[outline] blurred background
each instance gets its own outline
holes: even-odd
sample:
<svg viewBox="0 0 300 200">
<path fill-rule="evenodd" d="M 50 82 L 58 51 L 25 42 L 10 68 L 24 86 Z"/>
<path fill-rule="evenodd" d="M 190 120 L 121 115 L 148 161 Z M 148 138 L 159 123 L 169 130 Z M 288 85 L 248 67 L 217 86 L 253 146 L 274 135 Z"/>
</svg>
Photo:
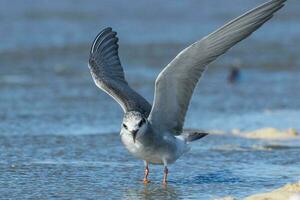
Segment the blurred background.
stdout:
<svg viewBox="0 0 300 200">
<path fill-rule="evenodd" d="M 154 81 L 159 72 L 185 47 L 209 33 L 233 18 L 264 1 L 263 0 L 247 1 L 232 0 L 226 3 L 220 0 L 189 1 L 166 3 L 158 1 L 145 2 L 135 1 L 30 1 L 19 1 L 1 0 L 0 11 L 0 31 L 1 43 L 0 47 L 1 119 L 0 133 L 16 134 L 66 133 L 93 133 L 118 131 L 122 113 L 118 105 L 94 86 L 87 67 L 90 46 L 96 34 L 105 27 L 110 26 L 117 32 L 120 40 L 120 56 L 128 81 L 151 102 L 153 97 Z M 189 111 L 186 125 L 190 127 L 200 127 L 204 129 L 219 129 L 230 130 L 234 128 L 251 129 L 263 126 L 275 126 L 279 128 L 293 127 L 300 128 L 296 120 L 299 116 L 300 101 L 299 67 L 299 14 L 300 4 L 291 0 L 287 6 L 283 9 L 269 22 L 249 38 L 234 48 L 211 66 L 195 93 L 191 104 L 194 112 Z M 225 84 L 229 71 L 238 60 L 242 68 L 240 82 L 234 86 Z"/>
<path fill-rule="evenodd" d="M 124 1 L 98 0 L 62 0 L 58 1 L 38 0 L 0 0 L 0 135 L 0 187 L 1 194 L 29 195 L 56 194 L 68 197 L 82 197 L 89 193 L 99 197 L 110 190 L 103 190 L 103 173 L 110 174 L 107 165 L 119 172 L 118 161 L 126 161 L 129 165 L 122 164 L 122 169 L 129 170 L 120 177 L 133 173 L 137 180 L 142 173 L 142 164 L 131 158 L 121 145 L 118 134 L 123 113 L 119 105 L 94 85 L 87 66 L 90 46 L 96 34 L 108 25 L 118 32 L 121 60 L 129 83 L 152 103 L 154 92 L 154 82 L 157 75 L 183 48 L 201 38 L 235 17 L 266 1 L 263 0 L 230 0 L 148 1 L 128 0 Z M 211 65 L 195 91 L 186 120 L 186 127 L 222 132 L 247 131 L 268 127 L 300 130 L 300 63 L 299 54 L 300 30 L 299 19 L 300 1 L 289 0 L 286 6 L 261 28 L 250 37 L 235 47 Z M 282 164 L 269 175 L 272 184 L 262 178 L 256 179 L 258 175 L 250 179 L 248 175 L 253 163 L 259 156 L 253 156 L 253 146 L 262 144 L 256 141 L 245 141 L 241 139 L 228 139 L 227 136 L 212 136 L 204 146 L 195 147 L 203 152 L 202 158 L 208 161 L 198 162 L 205 170 L 212 169 L 209 176 L 202 174 L 181 182 L 170 191 L 162 191 L 163 195 L 179 196 L 185 194 L 187 190 L 175 189 L 183 184 L 202 184 L 203 193 L 198 189 L 196 193 L 187 193 L 206 198 L 231 194 L 243 197 L 252 189 L 270 188 L 280 185 Z M 262 156 L 260 160 L 266 160 L 291 153 L 291 172 L 284 175 L 289 180 L 294 180 L 296 167 L 299 162 L 295 148 Z M 220 163 L 229 162 L 225 166 L 236 166 L 239 174 L 245 173 L 246 179 L 236 177 L 232 167 L 219 171 L 209 152 L 216 153 Z M 124 198 L 153 196 L 153 191 L 145 193 L 136 188 L 128 193 L 121 191 L 118 195 Z M 236 151 L 244 148 L 250 158 L 244 155 L 245 163 L 244 168 L 237 164 L 242 159 Z M 38 193 L 32 194 L 29 182 L 44 185 Z M 57 185 L 60 176 L 64 177 L 61 181 L 73 177 L 68 187 L 61 187 Z M 227 143 L 217 144 L 220 137 L 237 142 L 227 150 Z M 265 167 L 255 167 L 252 171 L 266 174 Z M 228 151 L 234 154 L 233 160 L 228 161 Z M 287 161 L 275 159 L 269 162 L 279 163 Z M 85 187 L 78 188 L 81 182 L 76 181 L 85 181 Z M 81 191 L 80 195 L 76 193 L 69 194 L 70 190 Z M 86 166 L 93 173 L 83 172 Z M 183 161 L 178 167 L 187 168 Z M 237 190 L 232 189 L 233 185 L 239 185 Z M 29 187 L 20 186 L 22 182 Z M 42 193 L 48 189 L 51 193 Z M 209 182 L 216 179 L 220 181 Z"/>
</svg>

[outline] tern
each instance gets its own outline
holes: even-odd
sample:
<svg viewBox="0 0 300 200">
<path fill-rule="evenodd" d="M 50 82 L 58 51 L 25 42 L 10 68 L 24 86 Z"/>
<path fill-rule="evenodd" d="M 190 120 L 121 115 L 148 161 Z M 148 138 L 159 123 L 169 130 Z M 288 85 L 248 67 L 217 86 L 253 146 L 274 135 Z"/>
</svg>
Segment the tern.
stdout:
<svg viewBox="0 0 300 200">
<path fill-rule="evenodd" d="M 187 131 L 183 129 L 185 117 L 193 92 L 197 83 L 209 64 L 236 44 L 249 36 L 266 22 L 272 18 L 274 13 L 284 6 L 285 0 L 271 0 L 251 10 L 231 21 L 215 31 L 184 49 L 162 70 L 156 79 L 155 84 L 155 91 L 153 105 L 131 88 L 125 78 L 123 69 L 118 54 L 118 42 L 117 33 L 110 28 L 106 28 L 98 34 L 92 44 L 89 61 L 89 68 L 93 79 L 96 85 L 118 102 L 124 111 L 124 115 L 120 133 L 122 142 L 132 155 L 144 161 L 145 165 L 145 173 L 143 182 L 148 184 L 149 163 L 164 165 L 164 169 L 163 184 L 167 184 L 168 165 L 174 163 L 177 159 L 190 150 L 190 142 L 197 140 L 207 135 L 207 133 L 192 131 Z"/>
</svg>

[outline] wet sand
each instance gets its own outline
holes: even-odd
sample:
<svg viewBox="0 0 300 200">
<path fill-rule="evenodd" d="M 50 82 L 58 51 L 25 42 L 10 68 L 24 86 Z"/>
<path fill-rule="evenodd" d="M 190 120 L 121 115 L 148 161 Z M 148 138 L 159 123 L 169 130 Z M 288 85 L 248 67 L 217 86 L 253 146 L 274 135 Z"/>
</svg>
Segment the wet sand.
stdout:
<svg viewBox="0 0 300 200">
<path fill-rule="evenodd" d="M 287 184 L 284 186 L 280 188 L 274 190 L 270 192 L 263 193 L 252 195 L 248 197 L 247 197 L 243 200 L 300 200 L 300 182 L 296 183 L 293 183 Z M 216 200 L 237 200 L 236 198 L 232 197 L 223 197 L 225 198 L 215 199 Z"/>
<path fill-rule="evenodd" d="M 300 139 L 300 135 L 298 131 L 296 129 L 292 128 L 290 128 L 286 130 L 281 130 L 274 128 L 263 128 L 257 130 L 246 132 L 242 132 L 238 130 L 233 130 L 232 132 L 234 135 L 243 137 L 251 139 L 273 140 L 285 140 L 296 139 Z"/>
<path fill-rule="evenodd" d="M 255 195 L 245 198 L 245 200 L 300 200 L 300 181 L 299 183 L 289 184 L 286 185 L 280 188 L 270 192 L 266 193 L 259 194 Z"/>
</svg>

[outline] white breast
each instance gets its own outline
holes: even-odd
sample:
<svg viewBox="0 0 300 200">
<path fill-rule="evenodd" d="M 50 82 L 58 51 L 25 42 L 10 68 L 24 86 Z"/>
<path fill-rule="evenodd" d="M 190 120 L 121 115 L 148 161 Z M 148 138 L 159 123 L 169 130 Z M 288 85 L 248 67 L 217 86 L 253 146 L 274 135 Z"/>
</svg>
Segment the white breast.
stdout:
<svg viewBox="0 0 300 200">
<path fill-rule="evenodd" d="M 134 155 L 136 157 L 140 159 L 150 161 L 148 162 L 159 164 L 163 164 L 162 157 L 163 155 L 158 152 L 155 153 L 147 151 L 144 147 L 137 139 L 135 143 L 134 144 L 132 136 L 126 134 L 121 134 L 121 139 L 123 143 L 130 153 Z"/>
<path fill-rule="evenodd" d="M 145 149 L 142 143 L 140 143 L 137 139 L 135 143 L 134 143 L 131 135 L 125 133 L 121 134 L 121 139 L 126 148 L 128 149 L 131 154 L 140 159 L 149 161 L 151 163 L 159 164 L 163 164 L 163 159 L 167 159 L 169 163 L 172 163 L 180 157 L 183 153 L 187 152 L 189 148 L 188 147 L 184 141 L 180 140 L 177 137 L 175 140 L 173 139 L 169 142 L 177 146 L 177 151 L 175 151 L 169 152 L 165 150 L 161 152 L 157 150 L 159 149 L 154 148 L 153 150 Z M 165 140 L 169 140 L 171 139 L 167 137 L 163 137 L 160 139 Z"/>
</svg>

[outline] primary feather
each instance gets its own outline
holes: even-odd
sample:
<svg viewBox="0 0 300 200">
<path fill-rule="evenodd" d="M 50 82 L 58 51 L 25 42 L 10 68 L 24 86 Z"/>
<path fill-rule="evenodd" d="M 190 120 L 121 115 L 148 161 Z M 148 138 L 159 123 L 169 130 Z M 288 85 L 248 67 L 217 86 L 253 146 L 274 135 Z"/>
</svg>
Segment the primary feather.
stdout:
<svg viewBox="0 0 300 200">
<path fill-rule="evenodd" d="M 140 95 L 131 88 L 128 84 L 125 78 L 123 70 L 118 54 L 118 39 L 115 32 L 110 28 L 106 28 L 98 34 L 94 41 L 90 52 L 89 67 L 94 81 L 97 86 L 101 89 L 107 93 L 117 101 L 121 106 L 124 112 L 134 111 L 138 111 L 146 117 L 149 115 L 151 109 L 151 105 Z"/>
</svg>

